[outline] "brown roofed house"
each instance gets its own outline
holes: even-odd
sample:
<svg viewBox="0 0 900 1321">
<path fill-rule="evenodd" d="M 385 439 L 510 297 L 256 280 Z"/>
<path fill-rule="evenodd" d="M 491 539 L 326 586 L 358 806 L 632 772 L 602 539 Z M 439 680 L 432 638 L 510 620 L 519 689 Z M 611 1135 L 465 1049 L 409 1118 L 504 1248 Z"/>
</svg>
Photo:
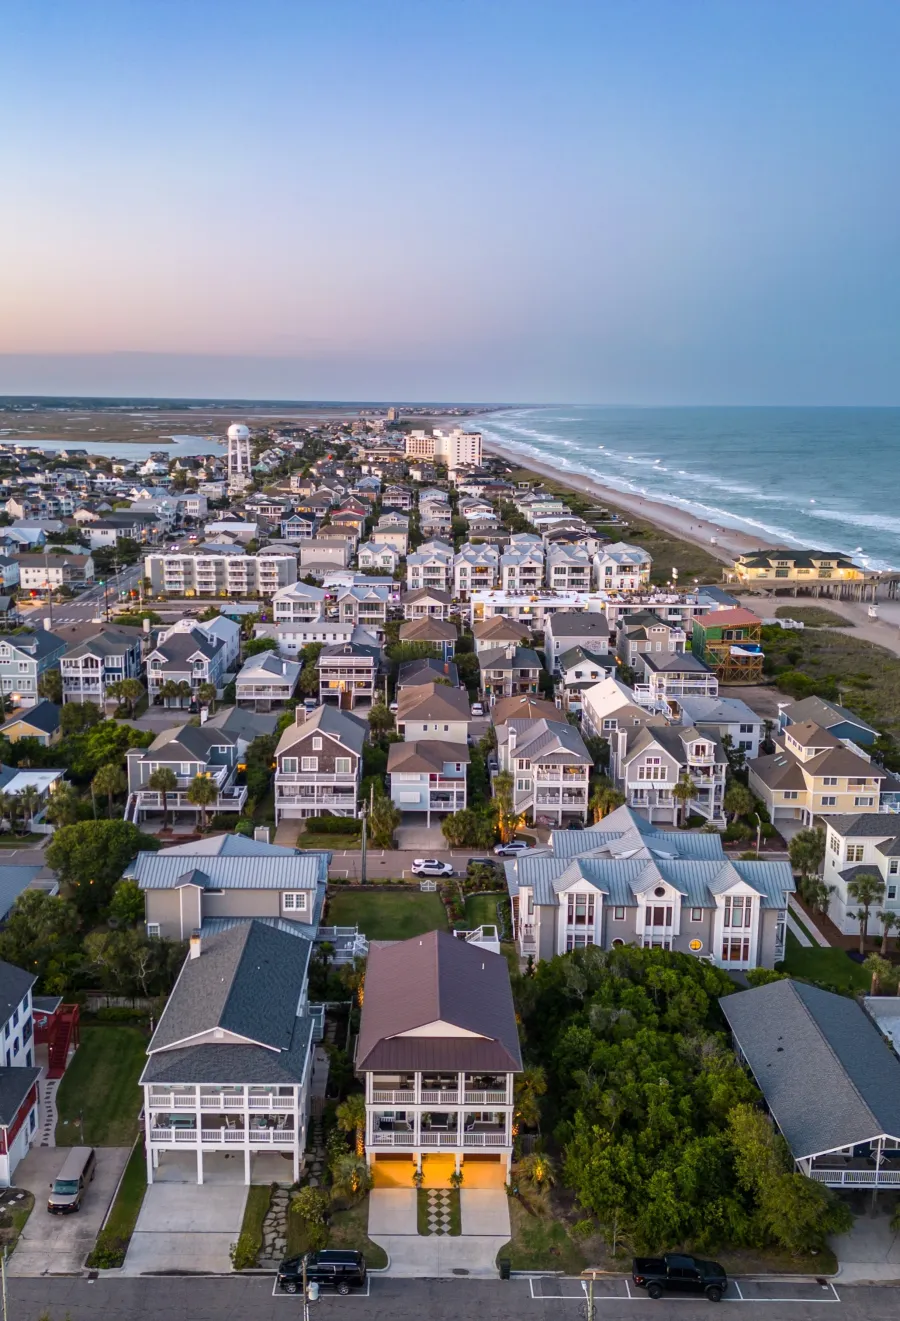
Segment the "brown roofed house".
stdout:
<svg viewBox="0 0 900 1321">
<path fill-rule="evenodd" d="M 500 1187 L 508 1180 L 513 1146 L 513 1082 L 522 1062 L 506 959 L 480 945 L 439 930 L 400 943 L 371 943 L 355 1065 L 365 1082 L 367 1159 L 376 1186 L 411 1186 L 414 1169 L 422 1170 L 425 1186 L 445 1186 L 450 1173 L 465 1166 L 465 1187 Z"/>
</svg>

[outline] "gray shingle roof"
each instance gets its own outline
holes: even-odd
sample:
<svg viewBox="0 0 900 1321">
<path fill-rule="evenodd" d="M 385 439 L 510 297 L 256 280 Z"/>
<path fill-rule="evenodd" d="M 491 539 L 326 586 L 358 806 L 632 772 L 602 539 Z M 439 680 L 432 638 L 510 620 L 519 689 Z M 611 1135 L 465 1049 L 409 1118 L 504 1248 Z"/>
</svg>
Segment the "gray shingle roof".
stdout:
<svg viewBox="0 0 900 1321">
<path fill-rule="evenodd" d="M 218 1028 L 279 1052 L 291 1049 L 299 1001 L 305 984 L 312 943 L 251 920 L 202 942 L 199 958 L 188 955 L 147 1051 L 151 1054 L 179 1044 Z"/>
<path fill-rule="evenodd" d="M 571 638 L 600 637 L 605 638 L 609 636 L 609 625 L 606 615 L 597 612 L 577 611 L 560 611 L 550 616 L 547 621 L 546 632 L 552 632 L 554 639 Z"/>
<path fill-rule="evenodd" d="M 45 700 L 28 709 L 20 711 L 0 727 L 0 733 L 13 725 L 22 724 L 27 724 L 46 734 L 53 734 L 60 726 L 60 715 L 59 708 L 52 702 Z"/>
<path fill-rule="evenodd" d="M 305 1016 L 294 1019 L 292 1039 L 288 1050 L 277 1052 L 258 1046 L 212 1044 L 161 1051 L 149 1057 L 140 1082 L 166 1082 L 178 1084 L 294 1084 L 302 1081 L 306 1072 L 312 1038 L 312 1020 Z"/>
<path fill-rule="evenodd" d="M 722 998 L 719 1003 L 772 1113 L 796 1160 L 860 1143 L 884 1134 L 900 1139 L 900 1060 L 883 1040 L 878 1030 L 856 1001 L 789 979 Z"/>
<path fill-rule="evenodd" d="M 222 729 L 186 725 L 163 731 L 141 755 L 141 759 L 149 762 L 182 761 L 198 760 L 206 763 L 211 760 L 213 748 L 236 745 L 236 739 Z M 132 755 L 140 754 L 140 749 L 132 751 Z"/>
<path fill-rule="evenodd" d="M 107 628 L 70 648 L 66 653 L 66 659 L 87 656 L 99 656 L 104 657 L 121 655 L 132 649 L 142 635 L 138 629 L 129 632 L 113 628 Z"/>
<path fill-rule="evenodd" d="M 338 739 L 343 747 L 361 756 L 367 731 L 367 724 L 357 716 L 328 705 L 323 705 L 316 708 L 302 724 L 295 724 L 284 730 L 276 750 L 276 755 L 280 755 L 301 740 L 316 732 Z"/>
<path fill-rule="evenodd" d="M 5 1023 L 13 1011 L 17 1007 L 37 979 L 34 975 L 8 962 L 0 961 L 0 1024 Z"/>
<path fill-rule="evenodd" d="M 372 945 L 369 952 L 365 995 L 355 1062 L 359 1069 L 401 1068 L 430 1069 L 451 1068 L 521 1070 L 522 1063 L 506 958 L 479 949 L 444 932 L 435 931 L 390 945 Z M 441 1020 L 478 1036 L 469 1037 L 401 1035 Z"/>
<path fill-rule="evenodd" d="M 892 838 L 900 834 L 900 815 L 888 813 L 871 813 L 869 814 L 839 814 L 828 817 L 828 826 L 839 834 L 846 837 L 873 837 Z"/>
<path fill-rule="evenodd" d="M 41 1073 L 41 1068 L 15 1066 L 13 1067 L 0 1067 L 0 1126 L 10 1126 L 30 1089 Z"/>
</svg>

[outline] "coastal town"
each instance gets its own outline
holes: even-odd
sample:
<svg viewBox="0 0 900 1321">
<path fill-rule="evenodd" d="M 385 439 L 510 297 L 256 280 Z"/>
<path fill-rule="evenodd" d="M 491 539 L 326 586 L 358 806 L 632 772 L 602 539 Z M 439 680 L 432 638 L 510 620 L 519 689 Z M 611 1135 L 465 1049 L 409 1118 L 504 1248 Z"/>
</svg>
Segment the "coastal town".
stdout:
<svg viewBox="0 0 900 1321">
<path fill-rule="evenodd" d="M 770 1296 L 813 1305 L 822 1275 L 851 1283 L 891 1278 L 892 1265 L 870 1258 L 872 1240 L 891 1243 L 900 1173 L 900 729 L 888 698 L 894 653 L 854 638 L 844 608 L 875 621 L 889 586 L 850 557 L 816 548 L 725 546 L 715 535 L 679 540 L 638 507 L 564 485 L 488 449 L 466 420 L 367 408 L 362 416 L 230 426 L 207 453 L 111 459 L 73 448 L 0 443 L 0 695 L 0 965 L 6 1058 L 0 1071 L 0 1219 L 12 1280 L 56 1274 L 128 1279 L 193 1271 L 212 1276 L 264 1272 L 290 1294 L 304 1253 L 366 1260 L 346 1288 L 457 1273 L 497 1279 L 602 1270 L 609 1299 L 626 1298 L 620 1238 L 640 1251 L 715 1250 L 731 1275 L 792 1273 Z M 47 1214 L 44 1189 L 87 1148 L 95 1160 L 71 1218 Z M 827 646 L 878 653 L 885 680 L 821 668 Z M 666 1099 L 634 1062 L 636 1049 L 666 1081 Z M 687 1177 L 702 1148 L 705 1175 Z"/>
</svg>

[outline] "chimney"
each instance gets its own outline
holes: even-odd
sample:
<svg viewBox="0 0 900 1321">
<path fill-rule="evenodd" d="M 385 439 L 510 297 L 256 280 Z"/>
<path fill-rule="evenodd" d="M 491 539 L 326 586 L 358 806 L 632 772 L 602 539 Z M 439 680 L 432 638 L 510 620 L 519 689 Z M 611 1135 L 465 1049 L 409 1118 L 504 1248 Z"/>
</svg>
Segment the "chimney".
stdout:
<svg viewBox="0 0 900 1321">
<path fill-rule="evenodd" d="M 254 840 L 266 844 L 270 844 L 270 828 L 267 826 L 263 826 L 254 828 Z"/>
<path fill-rule="evenodd" d="M 295 726 L 300 726 L 305 722 L 306 716 L 306 712 L 305 707 L 301 701 L 295 709 Z"/>
<path fill-rule="evenodd" d="M 193 959 L 199 958 L 201 954 L 201 934 L 199 928 L 192 931 L 190 939 L 190 958 Z"/>
<path fill-rule="evenodd" d="M 149 635 L 151 628 L 151 622 L 149 617 L 145 617 L 142 622 L 143 632 L 147 635 Z"/>
<path fill-rule="evenodd" d="M 506 646 L 506 658 L 511 660 L 514 658 L 516 647 L 515 649 L 515 644 L 511 643 Z"/>
<path fill-rule="evenodd" d="M 508 750 L 511 758 L 514 753 L 516 748 L 516 728 L 510 723 L 508 730 Z"/>
<path fill-rule="evenodd" d="M 46 615 L 43 620 L 43 626 L 45 631 L 50 631 L 51 627 L 51 623 L 49 618 Z"/>
</svg>

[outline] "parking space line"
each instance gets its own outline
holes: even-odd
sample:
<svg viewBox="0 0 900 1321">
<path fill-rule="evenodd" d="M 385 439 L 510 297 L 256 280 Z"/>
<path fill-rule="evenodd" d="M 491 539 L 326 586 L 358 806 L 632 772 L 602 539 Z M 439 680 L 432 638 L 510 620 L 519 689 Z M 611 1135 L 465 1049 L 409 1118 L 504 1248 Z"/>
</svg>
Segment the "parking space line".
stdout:
<svg viewBox="0 0 900 1321">
<path fill-rule="evenodd" d="M 721 1301 L 727 1303 L 748 1303 L 764 1306 L 779 1304 L 833 1305 L 842 1301 L 834 1284 L 829 1281 L 820 1288 L 828 1297 L 749 1297 L 744 1294 L 737 1280 L 732 1277 L 730 1282 L 734 1284 L 737 1297 L 724 1297 Z M 563 1276 L 553 1280 L 561 1286 L 565 1280 L 580 1280 L 582 1294 L 548 1293 L 535 1291 L 535 1277 L 528 1278 L 531 1301 L 543 1302 L 552 1301 L 582 1303 L 589 1287 L 584 1278 Z M 646 1297 L 632 1292 L 629 1278 L 623 1277 L 627 1298 L 617 1294 L 607 1295 L 594 1293 L 594 1307 L 610 1302 L 645 1302 Z M 697 1303 L 697 1297 L 666 1295 L 667 1303 Z M 814 1287 L 814 1281 L 809 1281 L 810 1287 Z M 798 1284 L 807 1282 L 791 1281 Z M 772 1284 L 780 1282 L 773 1279 Z"/>
<path fill-rule="evenodd" d="M 632 1301 L 633 1297 L 630 1287 L 630 1282 L 626 1276 L 625 1283 L 628 1299 Z"/>
<path fill-rule="evenodd" d="M 743 1301 L 743 1295 L 740 1289 L 740 1287 L 736 1279 L 733 1279 L 732 1282 L 734 1286 L 737 1291 L 739 1299 Z"/>
</svg>

